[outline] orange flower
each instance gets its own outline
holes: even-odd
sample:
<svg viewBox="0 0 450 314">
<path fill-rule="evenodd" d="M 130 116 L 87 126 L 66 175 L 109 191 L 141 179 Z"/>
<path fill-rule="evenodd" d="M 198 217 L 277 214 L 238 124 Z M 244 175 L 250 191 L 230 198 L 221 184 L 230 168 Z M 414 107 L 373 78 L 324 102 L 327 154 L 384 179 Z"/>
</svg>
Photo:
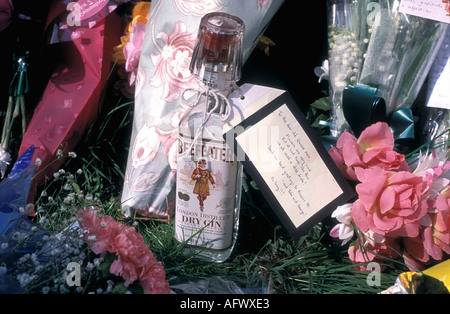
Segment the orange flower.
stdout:
<svg viewBox="0 0 450 314">
<path fill-rule="evenodd" d="M 130 35 L 133 31 L 133 26 L 137 23 L 147 24 L 151 3 L 149 2 L 141 1 L 135 5 L 132 12 L 131 21 L 127 26 L 125 31 L 125 35 L 121 37 L 121 44 L 115 47 L 114 48 L 114 52 L 113 57 L 115 61 L 116 59 L 118 64 L 126 64 L 126 58 L 124 57 L 123 50 L 124 46 L 130 41 Z"/>
</svg>

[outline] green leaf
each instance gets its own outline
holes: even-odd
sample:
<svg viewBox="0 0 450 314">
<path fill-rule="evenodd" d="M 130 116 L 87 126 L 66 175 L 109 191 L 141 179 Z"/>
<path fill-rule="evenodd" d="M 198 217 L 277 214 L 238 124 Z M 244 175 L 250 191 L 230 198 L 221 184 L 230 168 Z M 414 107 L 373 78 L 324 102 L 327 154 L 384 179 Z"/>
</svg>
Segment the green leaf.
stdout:
<svg viewBox="0 0 450 314">
<path fill-rule="evenodd" d="M 329 97 L 323 97 L 316 100 L 316 101 L 311 104 L 311 107 L 319 109 L 325 111 L 329 111 L 331 107 L 329 99 Z"/>
</svg>

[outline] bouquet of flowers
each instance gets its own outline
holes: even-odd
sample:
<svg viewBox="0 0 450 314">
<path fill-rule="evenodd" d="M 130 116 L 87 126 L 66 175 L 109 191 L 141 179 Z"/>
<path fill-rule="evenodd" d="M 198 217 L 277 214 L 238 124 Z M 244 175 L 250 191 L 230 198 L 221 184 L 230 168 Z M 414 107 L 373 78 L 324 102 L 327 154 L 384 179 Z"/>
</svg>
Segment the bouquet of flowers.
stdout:
<svg viewBox="0 0 450 314">
<path fill-rule="evenodd" d="M 358 198 L 355 202 L 339 206 L 331 216 L 340 221 L 331 231 L 331 235 L 340 239 L 343 245 L 352 241 L 348 250 L 349 257 L 360 269 L 365 269 L 367 262 L 376 262 L 391 261 L 403 258 L 405 263 L 414 271 L 447 259 L 450 255 L 450 163 L 448 153 L 448 141 L 442 146 L 424 154 L 420 153 L 414 159 L 394 151 L 394 136 L 387 123 L 379 122 L 366 128 L 358 138 L 347 132 L 342 133 L 335 146 L 329 152 L 336 164 L 347 179 L 355 183 Z"/>
<path fill-rule="evenodd" d="M 26 204 L 26 198 L 34 171 L 35 163 L 30 163 L 34 151 L 32 147 L 18 159 L 8 177 L 0 182 L 0 293 L 129 293 L 162 294 L 171 293 L 163 265 L 156 258 L 142 236 L 135 227 L 124 224 L 107 214 L 100 207 L 93 205 L 97 201 L 90 195 L 83 195 L 82 191 L 71 192 L 76 185 L 74 175 L 61 169 L 54 174 L 55 181 L 61 182 L 65 193 L 57 193 L 65 196 L 62 207 L 54 209 L 58 202 L 44 190 L 37 204 Z M 34 211 L 36 219 L 32 220 L 27 216 Z M 76 158 L 75 153 L 70 153 L 71 158 Z"/>
<path fill-rule="evenodd" d="M 150 293 L 165 294 L 171 292 L 169 285 L 165 277 L 165 272 L 161 263 L 157 261 L 155 257 L 149 248 L 145 243 L 143 236 L 132 227 L 126 226 L 115 220 L 111 216 L 105 215 L 100 216 L 96 210 L 91 206 L 80 211 L 78 215 L 84 238 L 89 244 L 91 250 L 97 254 L 104 258 L 107 254 L 113 255 L 113 261 L 110 266 L 110 272 L 117 276 L 122 276 L 125 280 L 126 287 L 138 279 L 143 289 L 144 293 Z"/>
<path fill-rule="evenodd" d="M 406 14 L 399 13 L 399 0 L 330 0 L 329 5 L 329 61 L 330 99 L 332 104 L 331 129 L 332 135 L 336 137 L 350 129 L 357 135 L 367 126 L 378 121 L 389 121 L 391 125 L 397 123 L 392 120 L 396 111 L 410 109 L 419 92 L 431 66 L 433 59 L 445 35 L 447 24 Z M 412 115 L 404 111 L 401 120 L 412 120 Z M 378 109 L 382 113 L 375 119 L 371 115 Z M 349 93 L 349 102 L 345 100 L 345 92 Z M 406 136 L 396 131 L 395 137 Z"/>
</svg>

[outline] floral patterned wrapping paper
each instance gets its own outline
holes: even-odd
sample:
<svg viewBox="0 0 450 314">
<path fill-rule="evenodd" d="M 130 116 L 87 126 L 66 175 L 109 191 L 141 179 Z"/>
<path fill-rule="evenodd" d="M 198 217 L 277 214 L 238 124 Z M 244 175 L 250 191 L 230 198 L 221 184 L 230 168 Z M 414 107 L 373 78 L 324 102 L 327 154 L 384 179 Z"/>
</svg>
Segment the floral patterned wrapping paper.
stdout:
<svg viewBox="0 0 450 314">
<path fill-rule="evenodd" d="M 244 62 L 248 58 L 259 39 L 284 0 L 153 0 L 148 20 L 138 68 L 136 72 L 135 107 L 130 146 L 122 195 L 122 207 L 125 214 L 129 215 L 134 212 L 140 215 L 159 218 L 166 218 L 173 212 L 175 199 L 177 144 L 177 127 L 185 109 L 181 100 L 181 95 L 185 89 L 193 87 L 197 84 L 197 79 L 190 74 L 189 66 L 196 40 L 200 19 L 205 14 L 218 11 L 225 12 L 238 16 L 244 21 L 246 29 L 244 40 Z"/>
</svg>

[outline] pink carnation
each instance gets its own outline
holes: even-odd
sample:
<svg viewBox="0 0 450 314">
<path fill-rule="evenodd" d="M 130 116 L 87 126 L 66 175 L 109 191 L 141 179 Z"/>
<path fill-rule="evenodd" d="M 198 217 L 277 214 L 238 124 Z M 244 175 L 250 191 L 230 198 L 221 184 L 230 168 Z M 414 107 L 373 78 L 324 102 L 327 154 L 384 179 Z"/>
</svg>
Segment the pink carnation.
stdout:
<svg viewBox="0 0 450 314">
<path fill-rule="evenodd" d="M 80 218 L 80 227 L 84 230 L 86 230 L 86 234 L 84 236 L 85 240 L 89 243 L 91 250 L 96 254 L 103 256 L 109 251 L 110 252 L 114 250 L 113 245 L 113 240 L 114 236 L 120 232 L 122 225 L 109 216 L 104 216 L 100 218 L 92 207 L 89 207 L 79 213 L 78 217 Z"/>
<path fill-rule="evenodd" d="M 393 151 L 394 145 L 394 139 L 392 131 L 386 123 L 380 122 L 370 126 L 363 131 L 358 139 L 348 132 L 344 132 L 339 138 L 336 144 L 337 147 L 332 147 L 329 153 L 338 167 L 348 180 L 357 181 L 355 169 L 359 168 L 368 169 L 366 168 L 379 167 L 387 170 L 402 171 L 409 171 L 409 167 L 405 160 L 404 155 Z"/>
<path fill-rule="evenodd" d="M 112 264 L 110 269 L 111 273 L 124 278 L 126 286 L 137 280 L 140 274 L 141 270 L 150 260 L 149 252 L 146 250 L 146 246 L 142 235 L 136 232 L 134 228 L 130 227 L 126 227 L 122 231 L 112 238 L 113 244 L 113 251 L 110 253 L 116 253 L 118 258 Z"/>
<path fill-rule="evenodd" d="M 87 232 L 84 236 L 93 252 L 102 256 L 108 252 L 116 255 L 117 259 L 111 264 L 110 272 L 117 276 L 122 276 L 125 280 L 125 287 L 137 280 L 139 281 L 144 290 L 144 293 L 170 293 L 170 289 L 168 283 L 165 278 L 165 272 L 163 266 L 156 259 L 153 254 L 145 243 L 143 236 L 135 230 L 135 228 L 126 226 L 107 215 L 99 217 L 93 208 L 89 207 L 81 211 L 78 215 L 81 228 Z"/>
</svg>

